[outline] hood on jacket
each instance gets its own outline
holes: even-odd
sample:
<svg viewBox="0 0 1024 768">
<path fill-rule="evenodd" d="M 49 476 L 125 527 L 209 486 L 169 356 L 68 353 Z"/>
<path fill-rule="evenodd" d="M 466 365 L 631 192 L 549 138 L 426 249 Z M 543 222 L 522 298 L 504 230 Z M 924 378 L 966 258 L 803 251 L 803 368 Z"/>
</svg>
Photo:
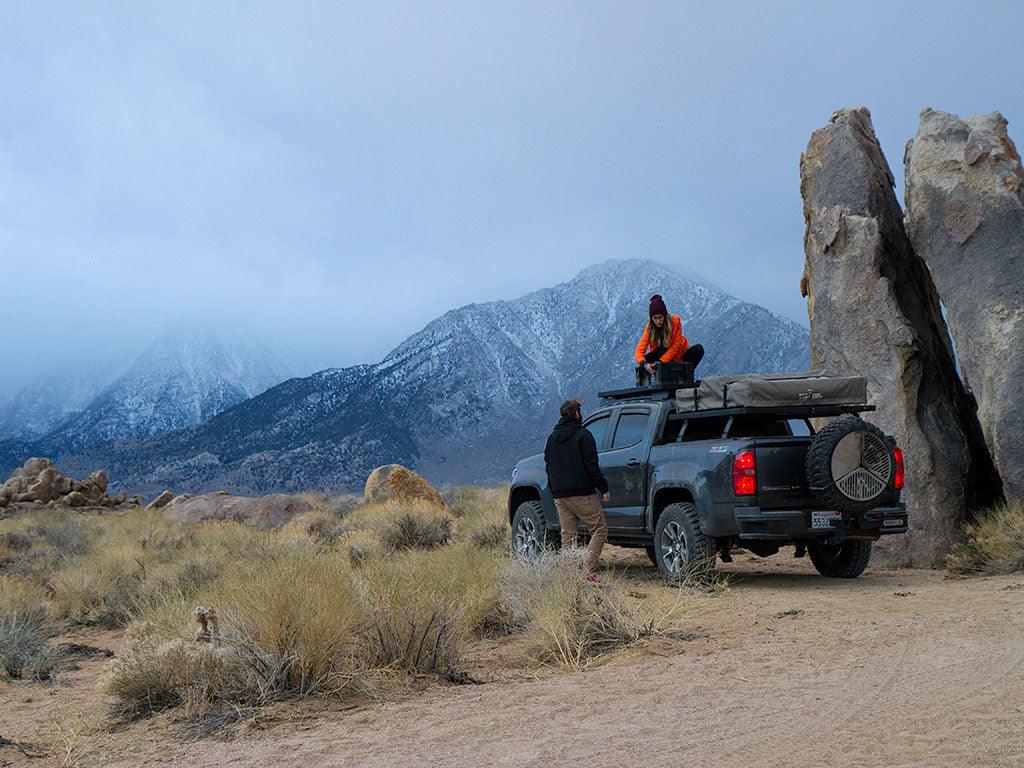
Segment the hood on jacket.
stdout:
<svg viewBox="0 0 1024 768">
<path fill-rule="evenodd" d="M 558 442 L 564 442 L 572 437 L 582 426 L 582 422 L 570 416 L 562 416 L 553 430 L 553 437 Z"/>
</svg>

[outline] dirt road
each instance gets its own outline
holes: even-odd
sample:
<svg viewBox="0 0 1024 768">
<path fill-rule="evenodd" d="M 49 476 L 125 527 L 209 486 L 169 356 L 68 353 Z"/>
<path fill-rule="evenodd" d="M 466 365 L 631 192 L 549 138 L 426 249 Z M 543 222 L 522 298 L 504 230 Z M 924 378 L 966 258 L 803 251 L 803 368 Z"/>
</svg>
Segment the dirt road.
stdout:
<svg viewBox="0 0 1024 768">
<path fill-rule="evenodd" d="M 725 565 L 737 576 L 727 596 L 704 600 L 695 624 L 704 637 L 675 648 L 669 658 L 639 654 L 576 674 L 550 674 L 537 681 L 436 688 L 402 702 L 376 705 L 279 727 L 226 742 L 179 743 L 159 756 L 148 754 L 146 764 L 205 766 L 314 766 L 318 768 L 428 766 L 680 766 L 919 766 L 1008 768 L 1024 765 L 1024 576 L 948 581 L 935 571 L 870 571 L 858 581 L 823 580 L 805 562 L 781 559 Z M 625 578 L 644 590 L 659 589 L 653 569 L 633 564 Z M 138 755 L 124 757 L 118 765 L 140 765 Z"/>
</svg>

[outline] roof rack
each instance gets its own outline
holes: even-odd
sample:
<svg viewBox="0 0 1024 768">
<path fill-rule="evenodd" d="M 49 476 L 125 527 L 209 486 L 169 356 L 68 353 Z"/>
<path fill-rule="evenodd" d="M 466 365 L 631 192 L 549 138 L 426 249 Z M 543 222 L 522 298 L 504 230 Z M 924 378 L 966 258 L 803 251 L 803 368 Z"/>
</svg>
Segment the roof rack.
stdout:
<svg viewBox="0 0 1024 768">
<path fill-rule="evenodd" d="M 598 396 L 603 400 L 666 400 L 673 399 L 680 386 L 677 382 L 672 384 L 660 384 L 648 386 L 598 392 Z"/>
</svg>

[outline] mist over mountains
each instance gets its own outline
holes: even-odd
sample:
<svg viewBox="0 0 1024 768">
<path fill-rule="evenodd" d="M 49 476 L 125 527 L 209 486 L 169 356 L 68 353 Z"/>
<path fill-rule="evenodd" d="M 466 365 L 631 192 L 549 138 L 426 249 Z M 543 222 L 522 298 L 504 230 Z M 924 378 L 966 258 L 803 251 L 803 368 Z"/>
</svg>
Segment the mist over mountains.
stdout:
<svg viewBox="0 0 1024 768">
<path fill-rule="evenodd" d="M 632 383 L 632 351 L 646 321 L 649 297 L 655 292 L 663 294 L 671 312 L 681 315 L 690 343 L 702 343 L 708 352 L 698 374 L 804 369 L 810 364 L 808 330 L 759 306 L 740 301 L 720 289 L 648 260 L 611 261 L 586 269 L 571 281 L 512 300 L 467 305 L 437 318 L 374 364 L 326 370 L 304 378 L 292 379 L 226 409 L 199 424 L 149 437 L 142 436 L 83 448 L 78 423 L 102 436 L 115 419 L 99 418 L 98 409 L 65 430 L 67 443 L 49 437 L 37 445 L 54 447 L 62 464 L 71 472 L 104 466 L 115 484 L 134 492 L 227 490 L 236 493 L 359 488 L 373 467 L 395 461 L 415 468 L 435 483 L 504 481 L 516 459 L 539 450 L 564 398 L 583 395 L 593 408 L 598 390 Z"/>
<path fill-rule="evenodd" d="M 88 365 L 74 371 L 43 376 L 20 390 L 9 404 L 0 410 L 0 436 L 32 443 L 35 452 L 48 456 L 65 457 L 87 447 L 131 437 L 146 437 L 200 423 L 223 410 L 257 394 L 287 377 L 287 367 L 278 356 L 247 335 L 189 327 L 178 327 L 152 341 L 120 376 L 106 364 Z"/>
</svg>

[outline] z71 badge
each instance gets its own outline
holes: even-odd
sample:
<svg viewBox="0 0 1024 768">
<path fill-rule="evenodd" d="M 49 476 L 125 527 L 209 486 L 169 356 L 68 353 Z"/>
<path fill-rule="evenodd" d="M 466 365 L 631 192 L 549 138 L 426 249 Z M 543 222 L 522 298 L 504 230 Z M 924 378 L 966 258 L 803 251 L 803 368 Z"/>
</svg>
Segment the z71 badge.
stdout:
<svg viewBox="0 0 1024 768">
<path fill-rule="evenodd" d="M 710 447 L 709 452 L 712 454 L 719 454 L 728 452 L 728 446 L 721 445 L 715 446 Z"/>
</svg>

